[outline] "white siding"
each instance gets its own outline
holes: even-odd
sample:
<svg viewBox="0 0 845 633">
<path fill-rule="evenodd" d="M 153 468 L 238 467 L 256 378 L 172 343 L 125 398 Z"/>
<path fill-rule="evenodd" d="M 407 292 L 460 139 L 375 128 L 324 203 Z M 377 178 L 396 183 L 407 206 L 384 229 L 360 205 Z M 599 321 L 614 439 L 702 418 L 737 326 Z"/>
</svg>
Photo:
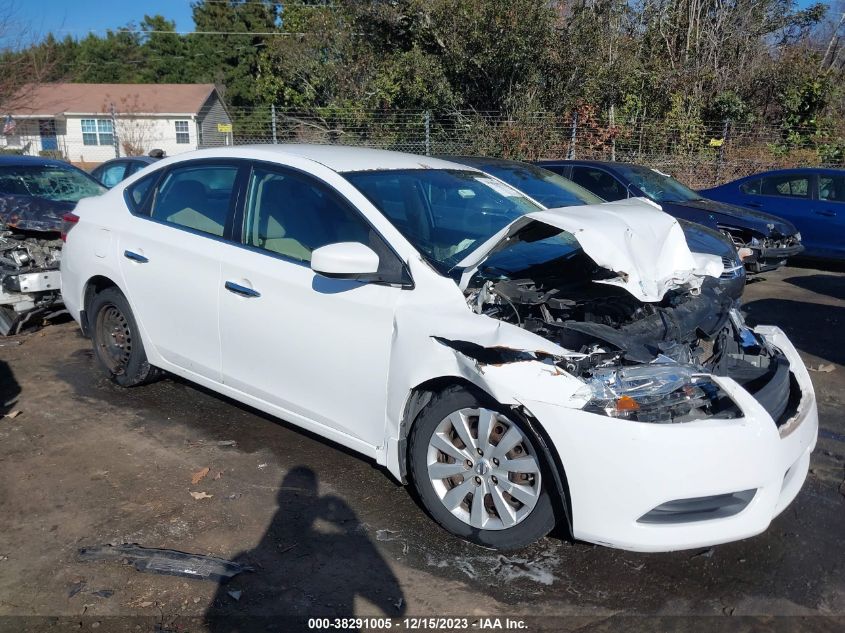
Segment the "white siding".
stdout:
<svg viewBox="0 0 845 633">
<path fill-rule="evenodd" d="M 191 115 L 183 116 L 148 116 L 131 118 L 117 117 L 116 131 L 118 136 L 120 157 L 126 155 L 125 143 L 130 143 L 140 150 L 135 153 L 147 154 L 151 149 L 163 149 L 168 156 L 197 149 L 197 126 L 195 117 Z M 58 148 L 70 162 L 96 163 L 115 158 L 115 150 L 113 145 L 85 145 L 83 141 L 82 119 L 110 120 L 109 115 L 89 116 L 81 116 L 73 115 L 56 121 Z M 41 146 L 37 120 L 18 119 L 16 135 L 5 137 L 0 134 L 0 146 L 16 149 L 25 149 L 27 154 L 38 156 Z M 188 121 L 189 140 L 187 144 L 177 143 L 175 121 Z"/>
</svg>

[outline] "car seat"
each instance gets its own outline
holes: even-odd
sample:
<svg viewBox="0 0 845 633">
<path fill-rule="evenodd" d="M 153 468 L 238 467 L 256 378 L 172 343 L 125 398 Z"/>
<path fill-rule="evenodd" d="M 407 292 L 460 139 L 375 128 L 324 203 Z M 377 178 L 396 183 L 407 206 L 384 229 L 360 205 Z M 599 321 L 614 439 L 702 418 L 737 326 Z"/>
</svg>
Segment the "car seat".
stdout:
<svg viewBox="0 0 845 633">
<path fill-rule="evenodd" d="M 224 223 L 223 218 L 214 218 L 208 213 L 210 206 L 205 186 L 197 180 L 181 180 L 173 184 L 161 201 L 159 209 L 154 211 L 154 217 L 162 217 L 169 222 L 218 236 L 222 236 L 224 231 Z"/>
</svg>

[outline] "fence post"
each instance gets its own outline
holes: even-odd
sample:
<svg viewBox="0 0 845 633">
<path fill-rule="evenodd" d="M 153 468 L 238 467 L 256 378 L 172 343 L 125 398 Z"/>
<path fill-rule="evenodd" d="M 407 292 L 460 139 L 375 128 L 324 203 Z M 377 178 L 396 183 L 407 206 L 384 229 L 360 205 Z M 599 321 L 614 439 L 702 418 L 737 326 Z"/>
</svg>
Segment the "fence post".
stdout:
<svg viewBox="0 0 845 633">
<path fill-rule="evenodd" d="M 720 181 L 720 176 L 727 142 L 729 133 L 730 119 L 726 118 L 723 123 L 722 140 L 721 144 L 720 144 L 717 158 L 715 178 L 717 185 Z"/>
<path fill-rule="evenodd" d="M 430 155 L 431 148 L 430 145 L 430 113 L 427 109 L 424 114 L 425 143 L 425 155 Z"/>
<path fill-rule="evenodd" d="M 275 105 L 271 103 L 271 119 L 272 141 L 273 144 L 277 144 L 277 121 Z"/>
<path fill-rule="evenodd" d="M 115 154 L 115 158 L 120 158 L 119 144 L 119 140 L 117 131 L 116 118 L 116 112 L 115 107 L 113 101 L 110 105 L 110 111 L 112 124 L 113 134 L 113 143 Z"/>
<path fill-rule="evenodd" d="M 578 122 L 578 114 L 577 110 L 573 110 L 572 114 L 572 118 L 570 140 L 567 155 L 567 159 L 570 160 L 574 159 L 575 155 L 575 145 L 577 132 Z"/>
<path fill-rule="evenodd" d="M 616 161 L 616 151 L 615 128 L 615 103 L 610 105 L 609 119 L 612 137 L 611 140 L 611 161 Z"/>
</svg>

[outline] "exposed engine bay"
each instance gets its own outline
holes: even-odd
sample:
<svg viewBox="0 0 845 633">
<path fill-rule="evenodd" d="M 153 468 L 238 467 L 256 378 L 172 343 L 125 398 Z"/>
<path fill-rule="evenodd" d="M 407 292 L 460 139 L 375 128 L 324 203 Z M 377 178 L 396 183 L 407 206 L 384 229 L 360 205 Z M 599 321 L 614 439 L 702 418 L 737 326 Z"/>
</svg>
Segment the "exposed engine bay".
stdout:
<svg viewBox="0 0 845 633">
<path fill-rule="evenodd" d="M 32 233 L 24 231 L 6 229 L 0 231 L 0 335 L 16 334 L 25 326 L 39 316 L 49 317 L 61 310 L 60 279 L 59 265 L 62 242 L 57 233 Z"/>
<path fill-rule="evenodd" d="M 523 328 L 574 352 L 571 357 L 543 359 L 588 383 L 594 405 L 610 416 L 657 422 L 676 422 L 703 417 L 737 417 L 741 414 L 713 380 L 712 375 L 732 377 L 756 397 L 779 424 L 789 408 L 791 374 L 784 356 L 746 326 L 732 299 L 724 295 L 715 278 L 707 278 L 699 289 L 679 288 L 668 291 L 658 303 L 642 302 L 621 287 L 600 283 L 618 275 L 597 265 L 581 251 L 562 266 L 536 267 L 521 278 L 481 278 L 465 292 L 469 306 L 476 312 Z"/>
</svg>

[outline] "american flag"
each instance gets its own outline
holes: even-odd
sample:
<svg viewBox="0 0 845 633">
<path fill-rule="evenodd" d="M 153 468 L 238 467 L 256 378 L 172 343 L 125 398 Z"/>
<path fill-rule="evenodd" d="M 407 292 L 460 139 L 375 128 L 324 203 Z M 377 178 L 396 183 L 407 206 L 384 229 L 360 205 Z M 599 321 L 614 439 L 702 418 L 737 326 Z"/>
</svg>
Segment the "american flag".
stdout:
<svg viewBox="0 0 845 633">
<path fill-rule="evenodd" d="M 7 115 L 4 121 L 3 128 L 3 135 L 10 135 L 14 134 L 17 125 L 14 119 L 11 115 Z"/>
</svg>

